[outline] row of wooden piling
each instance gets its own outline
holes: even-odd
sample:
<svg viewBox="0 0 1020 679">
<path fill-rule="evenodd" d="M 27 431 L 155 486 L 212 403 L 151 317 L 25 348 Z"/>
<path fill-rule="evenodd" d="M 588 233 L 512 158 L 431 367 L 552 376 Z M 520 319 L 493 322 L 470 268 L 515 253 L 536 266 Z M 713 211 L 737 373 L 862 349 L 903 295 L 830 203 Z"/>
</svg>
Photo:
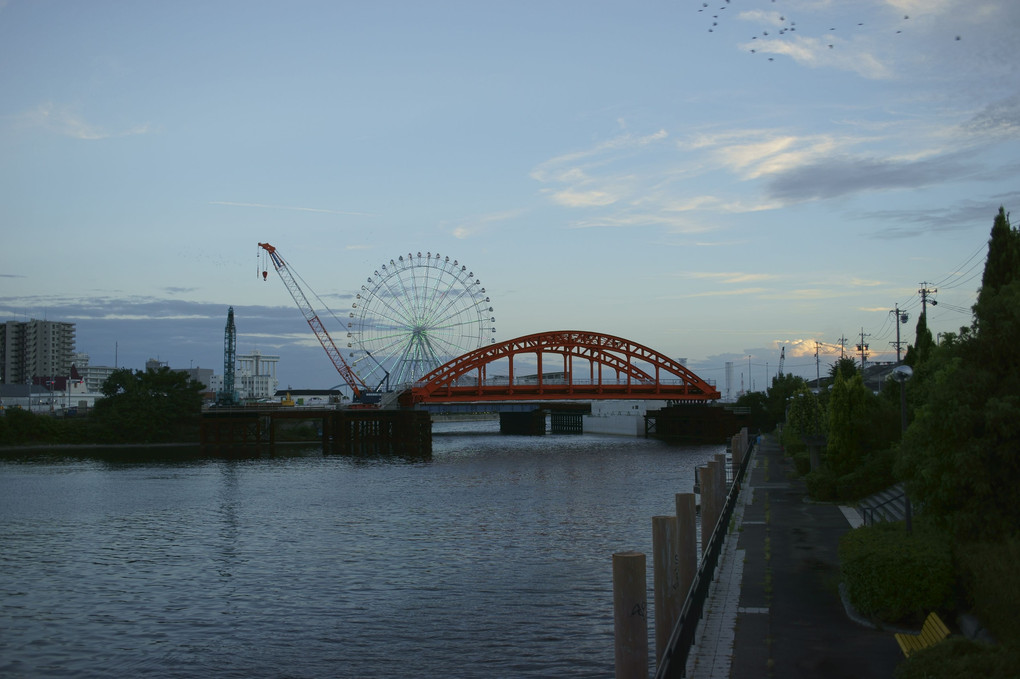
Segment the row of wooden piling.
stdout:
<svg viewBox="0 0 1020 679">
<path fill-rule="evenodd" d="M 696 471 L 700 493 L 700 512 L 695 493 L 676 493 L 675 498 L 675 514 L 652 517 L 652 566 L 653 574 L 652 607 L 654 613 L 655 659 L 657 665 L 669 650 L 669 644 L 687 602 L 714 534 L 720 540 L 728 527 L 720 525 L 731 485 L 739 482 L 745 452 L 748 448 L 748 432 L 745 427 L 731 439 L 730 470 L 728 474 L 725 454 L 717 454 L 714 459 Z M 647 601 L 646 554 L 634 551 L 615 552 L 612 558 L 615 649 L 615 669 L 617 679 L 647 679 L 649 659 Z M 700 545 L 697 537 L 700 517 Z"/>
</svg>

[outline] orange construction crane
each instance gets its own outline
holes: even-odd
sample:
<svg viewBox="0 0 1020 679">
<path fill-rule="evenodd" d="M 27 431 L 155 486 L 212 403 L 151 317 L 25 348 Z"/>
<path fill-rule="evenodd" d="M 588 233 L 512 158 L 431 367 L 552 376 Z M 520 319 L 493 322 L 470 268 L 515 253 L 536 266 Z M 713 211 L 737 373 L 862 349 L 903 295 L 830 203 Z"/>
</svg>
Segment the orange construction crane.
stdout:
<svg viewBox="0 0 1020 679">
<path fill-rule="evenodd" d="M 306 320 L 320 342 L 339 374 L 353 392 L 353 402 L 361 402 L 364 392 L 367 388 L 365 384 L 352 370 L 344 360 L 328 332 L 308 301 L 306 296 L 294 277 L 287 263 L 277 251 L 275 247 L 267 243 L 257 244 L 267 252 L 277 272 L 280 276 L 295 302 L 301 310 Z M 263 279 L 267 277 L 267 272 L 263 270 Z"/>
</svg>

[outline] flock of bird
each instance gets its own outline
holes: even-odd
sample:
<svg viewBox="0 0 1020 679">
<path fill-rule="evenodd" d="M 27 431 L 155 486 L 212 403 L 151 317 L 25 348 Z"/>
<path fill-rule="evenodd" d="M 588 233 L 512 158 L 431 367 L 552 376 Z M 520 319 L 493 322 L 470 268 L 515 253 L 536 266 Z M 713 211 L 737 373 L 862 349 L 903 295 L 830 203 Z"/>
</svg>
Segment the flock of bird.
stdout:
<svg viewBox="0 0 1020 679">
<path fill-rule="evenodd" d="M 750 36 L 749 40 L 774 40 L 786 35 L 797 31 L 797 25 L 795 21 L 789 19 L 783 14 L 778 14 L 779 27 L 768 30 L 763 30 L 759 33 Z M 709 2 L 702 1 L 698 2 L 699 7 L 697 11 L 711 17 L 710 25 L 707 30 L 712 34 L 720 29 L 720 22 L 724 16 L 723 12 L 733 6 L 731 0 L 724 0 L 724 4 L 715 9 L 710 6 Z M 834 49 L 838 43 L 834 40 L 830 40 L 825 43 L 829 49 Z M 836 35 L 837 27 L 831 25 L 826 33 L 830 35 Z M 762 50 L 753 47 L 748 50 L 753 54 L 757 54 Z M 910 20 L 910 15 L 903 15 L 901 22 L 906 22 Z M 905 28 L 901 27 L 895 30 L 896 34 L 902 34 Z M 859 21 L 854 28 L 863 28 L 865 24 Z M 772 22 L 776 21 L 776 13 L 772 11 Z M 956 35 L 955 40 L 960 41 L 962 36 Z M 768 57 L 768 61 L 773 61 L 775 57 Z M 772 5 L 776 5 L 776 0 L 771 0 Z M 715 0 L 715 5 L 720 0 Z"/>
</svg>

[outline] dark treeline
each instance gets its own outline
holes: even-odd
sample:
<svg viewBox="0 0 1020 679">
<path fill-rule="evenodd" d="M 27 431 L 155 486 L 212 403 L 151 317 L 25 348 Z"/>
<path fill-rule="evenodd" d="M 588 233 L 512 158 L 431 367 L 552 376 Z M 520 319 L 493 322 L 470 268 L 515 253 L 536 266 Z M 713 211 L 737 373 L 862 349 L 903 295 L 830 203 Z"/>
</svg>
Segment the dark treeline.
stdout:
<svg viewBox="0 0 1020 679">
<path fill-rule="evenodd" d="M 98 444 L 188 442 L 197 442 L 203 385 L 183 373 L 163 367 L 156 370 L 138 371 L 123 369 L 114 371 L 101 387 L 104 398 L 98 399 L 92 412 L 82 417 L 56 418 L 46 415 L 37 415 L 17 408 L 5 410 L 5 417 L 0 417 L 0 445 L 12 446 L 54 444 Z"/>
</svg>

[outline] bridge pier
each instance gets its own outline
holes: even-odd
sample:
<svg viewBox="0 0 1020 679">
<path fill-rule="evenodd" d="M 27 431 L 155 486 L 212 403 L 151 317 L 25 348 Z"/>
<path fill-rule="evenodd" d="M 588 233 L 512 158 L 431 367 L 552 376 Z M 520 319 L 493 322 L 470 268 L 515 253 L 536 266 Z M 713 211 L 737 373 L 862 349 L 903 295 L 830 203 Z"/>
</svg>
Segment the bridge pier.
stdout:
<svg viewBox="0 0 1020 679">
<path fill-rule="evenodd" d="M 679 404 L 656 410 L 650 410 L 645 415 L 645 436 L 663 439 L 668 441 L 697 443 L 727 440 L 731 431 L 738 431 L 742 427 L 749 426 L 748 417 L 731 409 L 714 405 L 698 404 Z"/>
<path fill-rule="evenodd" d="M 576 412 L 552 412 L 550 415 L 550 431 L 554 434 L 583 434 L 583 414 Z"/>
<path fill-rule="evenodd" d="M 329 452 L 336 452 L 344 454 L 390 454 L 420 456 L 430 456 L 432 451 L 431 417 L 428 412 L 409 410 L 336 410 L 328 419 L 332 438 L 328 443 Z"/>
<path fill-rule="evenodd" d="M 500 434 L 529 435 L 544 435 L 546 430 L 546 415 L 544 410 L 537 409 L 523 412 L 500 412 Z"/>
<path fill-rule="evenodd" d="M 432 451 L 431 417 L 429 412 L 410 410 L 357 409 L 231 408 L 211 410 L 203 413 L 200 422 L 200 444 L 205 450 L 236 452 L 268 446 L 271 450 L 276 444 L 276 428 L 284 421 L 317 421 L 321 430 L 321 444 L 324 453 L 359 454 L 391 454 L 429 457 Z"/>
</svg>

